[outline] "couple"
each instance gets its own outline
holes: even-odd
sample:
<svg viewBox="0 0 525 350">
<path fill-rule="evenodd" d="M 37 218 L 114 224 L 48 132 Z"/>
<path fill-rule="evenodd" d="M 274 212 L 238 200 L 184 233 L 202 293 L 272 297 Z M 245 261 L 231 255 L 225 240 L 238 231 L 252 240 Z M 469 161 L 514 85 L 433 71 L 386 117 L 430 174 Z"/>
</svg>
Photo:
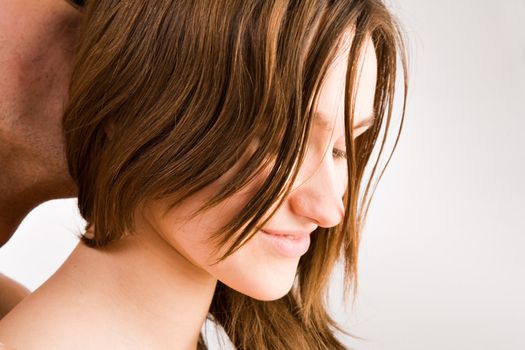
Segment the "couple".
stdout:
<svg viewBox="0 0 525 350">
<path fill-rule="evenodd" d="M 12 202 L 25 192 L 32 195 L 18 206 L 1 205 L 11 210 L 3 224 L 6 241 L 28 210 L 43 200 L 77 194 L 79 208 L 88 225 L 79 245 L 59 270 L 0 321 L 0 342 L 16 349 L 207 349 L 206 340 L 200 333 L 206 317 L 223 327 L 236 349 L 346 349 L 335 334 L 338 327 L 326 311 L 326 295 L 330 275 L 338 258 L 345 262 L 347 283 L 355 287 L 359 236 L 373 189 L 376 159 L 371 156 L 376 144 L 381 147 L 382 126 L 388 131 L 397 67 L 405 68 L 404 49 L 395 22 L 380 0 L 233 1 L 132 1 L 92 0 L 81 10 L 58 0 L 39 2 L 38 8 L 19 9 L 32 1 L 7 1 L 5 8 L 11 12 L 6 21 L 15 26 L 49 6 L 57 6 L 34 22 L 53 35 L 47 38 L 35 34 L 33 49 L 40 48 L 47 71 L 19 64 L 6 72 L 16 82 L 40 88 L 40 94 L 20 93 L 22 100 L 2 98 L 1 102 L 29 108 L 23 113 L 16 109 L 2 119 L 17 118 L 33 143 L 22 150 L 39 165 L 21 169 L 11 165 L 21 184 L 36 174 L 44 180 L 19 192 L 12 185 Z M 10 28 L 6 37 L 20 45 L 27 30 Z M 30 118 L 47 117 L 33 132 Z M 30 102 L 39 100 L 45 108 L 30 107 Z M 6 48 L 1 54 L 20 58 Z M 58 13 L 67 14 L 54 22 Z M 15 130 L 10 140 L 17 141 Z"/>
</svg>

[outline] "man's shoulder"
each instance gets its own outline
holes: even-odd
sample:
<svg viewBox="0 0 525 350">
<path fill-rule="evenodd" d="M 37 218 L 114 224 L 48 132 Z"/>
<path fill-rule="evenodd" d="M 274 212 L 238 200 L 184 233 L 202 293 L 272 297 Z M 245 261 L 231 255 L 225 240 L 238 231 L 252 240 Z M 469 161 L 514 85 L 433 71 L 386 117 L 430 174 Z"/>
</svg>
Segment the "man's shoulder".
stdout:
<svg viewBox="0 0 525 350">
<path fill-rule="evenodd" d="M 23 299 L 30 293 L 28 289 L 23 286 L 15 281 L 0 273 L 0 319 L 11 310 Z"/>
</svg>

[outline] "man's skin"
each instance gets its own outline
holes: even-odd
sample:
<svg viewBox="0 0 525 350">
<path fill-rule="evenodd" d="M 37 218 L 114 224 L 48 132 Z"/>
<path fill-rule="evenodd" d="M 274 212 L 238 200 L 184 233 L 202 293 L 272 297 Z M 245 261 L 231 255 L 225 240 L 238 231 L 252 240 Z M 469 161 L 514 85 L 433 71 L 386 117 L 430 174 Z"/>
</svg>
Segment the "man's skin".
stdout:
<svg viewBox="0 0 525 350">
<path fill-rule="evenodd" d="M 46 200 L 75 196 L 75 187 L 68 174 L 61 134 L 61 119 L 66 98 L 70 72 L 74 59 L 75 46 L 81 14 L 70 2 L 63 0 L 0 0 L 0 246 L 7 242 L 25 216 L 35 207 Z M 0 318 L 20 301 L 29 292 L 25 288 L 0 274 Z"/>
</svg>

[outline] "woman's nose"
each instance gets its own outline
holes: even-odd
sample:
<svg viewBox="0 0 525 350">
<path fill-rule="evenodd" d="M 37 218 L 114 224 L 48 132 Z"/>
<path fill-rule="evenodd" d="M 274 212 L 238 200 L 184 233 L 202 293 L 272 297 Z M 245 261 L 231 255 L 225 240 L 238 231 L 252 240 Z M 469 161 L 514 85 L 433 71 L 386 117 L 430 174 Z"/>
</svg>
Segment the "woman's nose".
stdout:
<svg viewBox="0 0 525 350">
<path fill-rule="evenodd" d="M 289 201 L 292 211 L 296 214 L 307 218 L 315 222 L 318 226 L 326 228 L 333 227 L 339 224 L 344 219 L 344 212 L 343 197 L 346 186 L 346 173 L 337 170 L 332 159 L 324 159 L 318 168 L 303 177 L 298 173 L 298 185 L 294 188 L 290 194 Z"/>
</svg>

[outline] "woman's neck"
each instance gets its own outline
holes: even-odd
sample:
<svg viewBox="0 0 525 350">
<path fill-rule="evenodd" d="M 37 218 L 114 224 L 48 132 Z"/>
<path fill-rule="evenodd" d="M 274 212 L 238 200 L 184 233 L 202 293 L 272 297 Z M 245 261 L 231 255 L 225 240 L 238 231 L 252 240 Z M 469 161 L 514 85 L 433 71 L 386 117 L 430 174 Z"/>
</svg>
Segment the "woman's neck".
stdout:
<svg viewBox="0 0 525 350">
<path fill-rule="evenodd" d="M 16 309 L 12 317 L 8 316 L 7 321 L 32 327 L 24 318 L 40 319 L 38 326 L 49 328 L 57 327 L 66 329 L 45 329 L 55 334 L 65 334 L 69 337 L 78 337 L 79 344 L 89 339 L 94 348 L 107 348 L 110 341 L 112 349 L 125 348 L 161 348 L 196 349 L 199 334 L 208 313 L 217 280 L 206 272 L 197 268 L 153 232 L 140 234 L 130 235 L 101 249 L 90 248 L 81 243 L 54 276 Z M 3 336 L 2 340 L 13 346 L 24 347 L 11 341 L 9 337 Z M 95 346 L 94 339 L 101 339 L 105 342 Z M 53 310 L 53 316 L 46 315 L 46 311 Z M 69 339 L 68 347 L 77 342 Z M 0 323 L 0 337 L 2 334 L 2 323 Z M 35 312 L 43 313 L 35 318 Z M 50 323 L 43 325 L 48 317 Z"/>
</svg>

